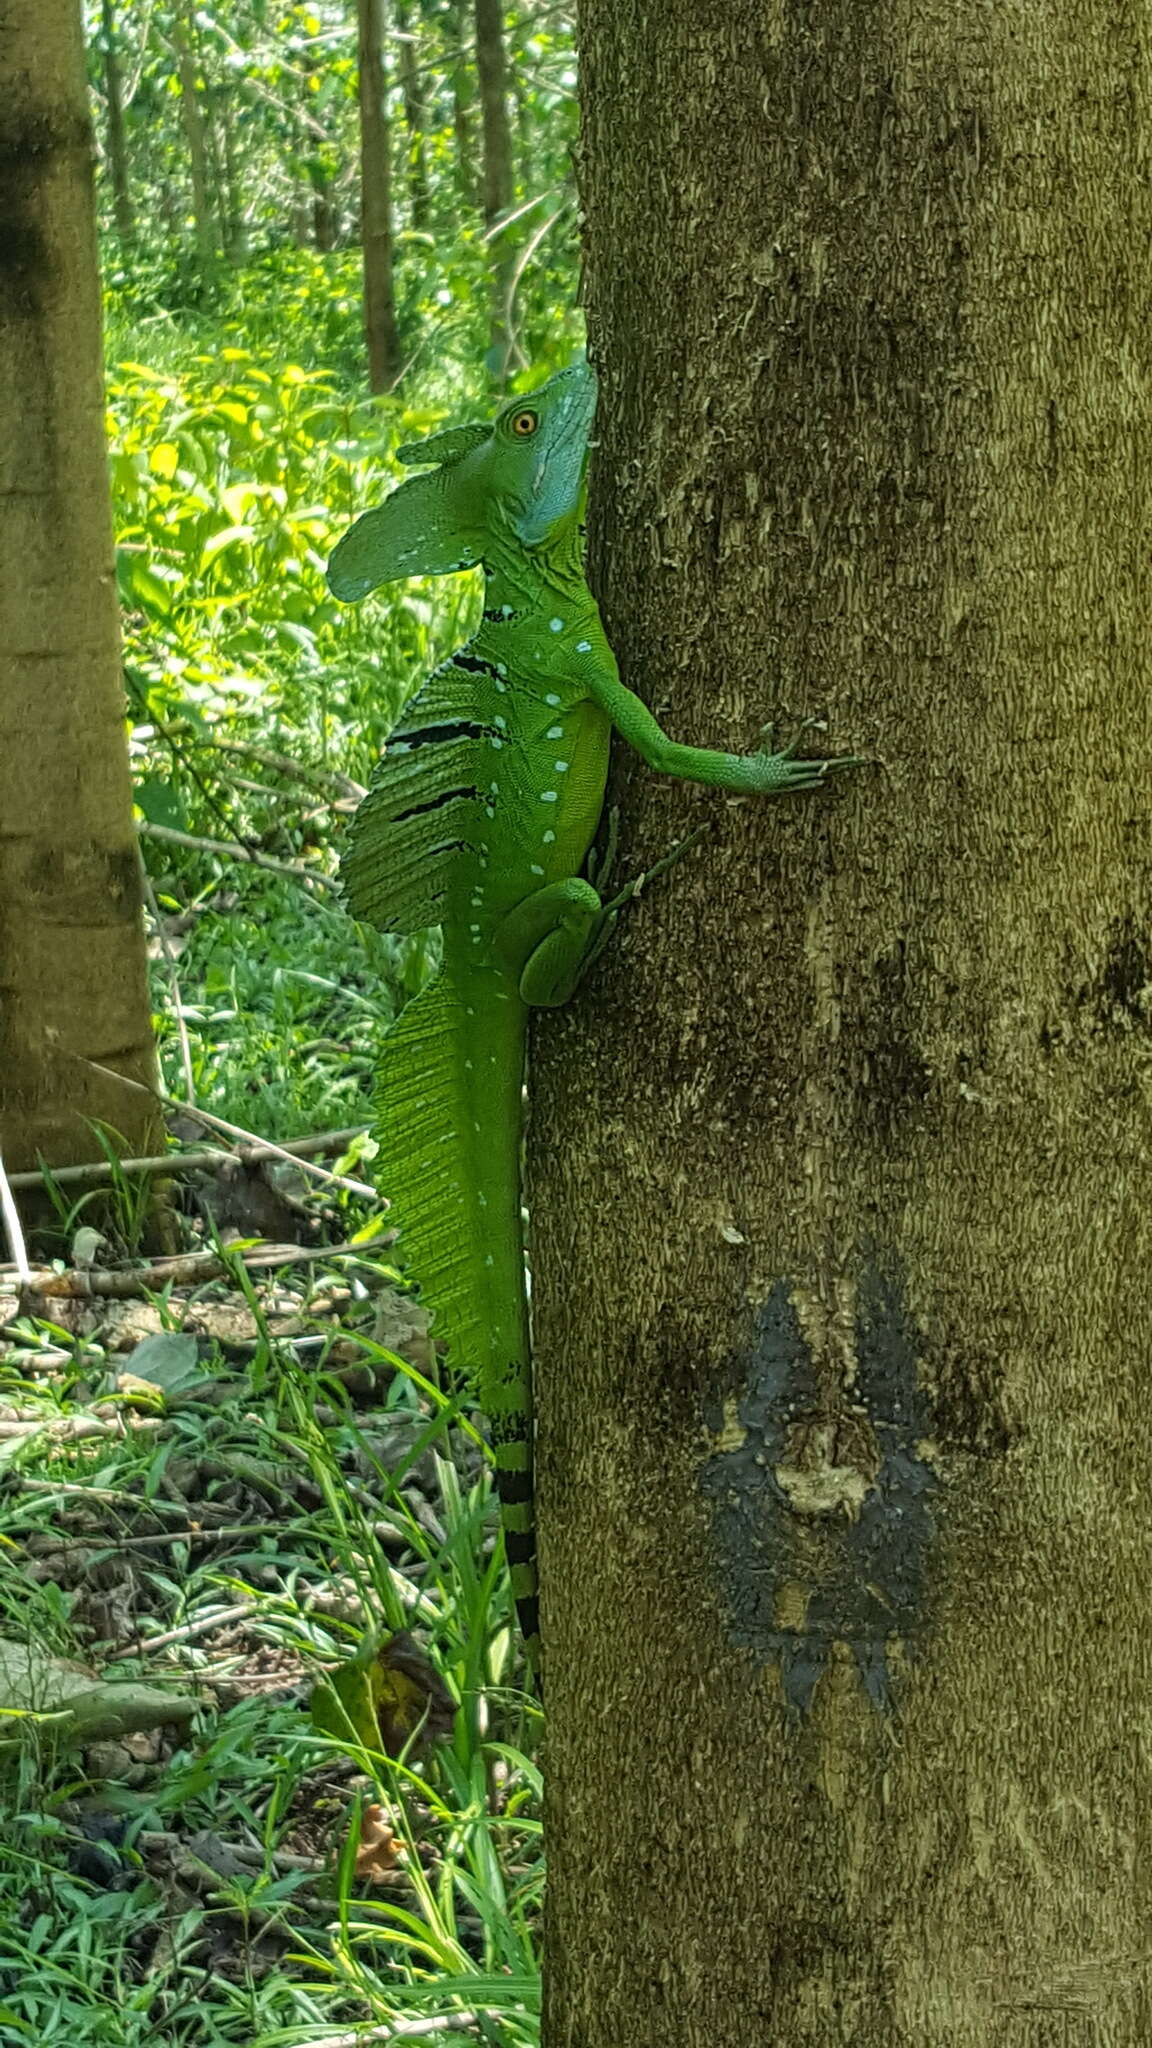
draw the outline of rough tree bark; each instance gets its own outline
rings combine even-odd
[[[73,0],[2,0],[0,7],[0,570],[0,1147],[10,1168],[34,1166],[39,1152],[56,1165],[100,1156],[86,1119],[101,1119],[123,1135],[130,1153],[143,1154],[162,1144],[162,1125],[153,1099],[94,1070],[89,1061],[151,1086],[155,1073],[126,742],[103,418],[100,308],[92,192],[92,156],[80,13]]]
[[[1148,797],[1152,379],[1147,22],[1138,0],[1036,0],[1028,9],[827,1],[818,11],[718,0],[703,30],[694,0],[582,0],[590,329],[604,384],[592,508],[593,563],[624,672],[679,738],[745,749],[764,720],[827,714],[826,744],[875,757],[827,794],[786,803],[723,802],[619,764],[630,868],[704,818],[711,837],[635,910],[578,1003],[536,1031],[531,1143],[551,1830],[546,2048],[990,2048],[1136,2048],[1150,2039],[1146,1589],[1152,1557],[1150,1054],[1152,850]]]
[[[365,323],[371,391],[378,393],[388,390],[398,377],[402,364],[394,295],[394,250],[391,187],[391,143],[386,101],[384,0],[357,0],[359,32],[359,68],[361,231],[363,258]]]

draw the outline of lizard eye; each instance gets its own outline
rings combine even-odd
[[[536,432],[538,425],[538,415],[530,409],[525,409],[514,415],[511,421],[511,431],[517,438],[528,438]]]

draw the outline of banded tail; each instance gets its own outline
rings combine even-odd
[[[539,1672],[539,1641],[532,1474],[532,1393],[524,1266],[519,1157],[526,1012],[514,981],[495,967],[464,961],[446,931],[444,967],[430,986],[408,1004],[384,1042],[378,1095],[379,1183],[393,1205],[403,1263],[434,1315],[433,1336],[448,1343],[450,1365],[468,1371],[490,1426],[506,1551],[517,1612],[531,1671]]]

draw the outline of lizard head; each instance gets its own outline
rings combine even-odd
[[[588,442],[598,394],[594,370],[582,359],[556,375],[535,392],[510,401],[495,418],[488,460],[493,521],[505,524],[524,548],[543,546],[574,524],[578,517],[587,462]]]
[[[543,551],[574,536],[579,517],[590,430],[598,393],[594,371],[581,359],[534,392],[509,401],[489,424],[473,423],[449,429],[397,451],[402,462],[437,464],[435,468],[400,485],[380,506],[363,515],[338,543],[326,571],[330,587],[339,600],[354,603],[382,583],[413,576],[443,574],[473,567],[504,547]]]

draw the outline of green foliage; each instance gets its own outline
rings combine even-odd
[[[119,1397],[105,1336],[23,1318],[0,1346],[0,1389],[20,1414],[44,1415],[45,1431],[5,1447],[11,1492],[0,1563],[3,1632],[98,1663],[140,1636],[123,1673],[205,1691],[203,1720],[140,1785],[77,1782],[72,1762],[15,1748],[0,1768],[0,2042],[48,2048],[271,2048],[410,2020],[478,2016],[465,2038],[535,2044],[541,1864],[534,1710],[514,1688],[511,1601],[484,1458],[458,1392],[442,1390],[378,1342],[371,1317],[384,1272],[361,1256],[338,1263],[349,1307],[286,1350],[249,1285],[259,1339],[240,1362],[198,1349],[195,1372],[138,1403],[125,1435],[59,1442],[49,1433]],[[330,887],[352,803],[406,694],[472,629],[480,593],[467,577],[403,586],[354,611],[333,603],[322,570],[340,532],[403,475],[391,451],[490,407],[485,372],[493,252],[480,212],[479,120],[468,0],[408,0],[393,11],[389,49],[397,308],[406,369],[388,398],[366,401],[358,236],[355,9],[349,0],[226,0],[206,7],[112,0],[131,227],[113,207],[105,5],[87,0],[103,216],[110,439],[136,797],[148,872],[158,1034],[168,1088],[272,1137],[365,1122],[379,1033],[430,970],[435,936],[392,941],[354,927]],[[510,271],[521,386],[564,366],[577,342],[573,31],[565,11],[532,3],[507,11],[516,200],[497,240]],[[307,1715],[307,1686],[361,1647],[367,1622],[414,1631],[459,1703],[450,1740],[394,1759],[316,1734]],[[393,1819],[404,1881],[383,1890],[356,1877],[360,1809],[347,1803],[347,1769]],[[228,1699],[236,1642],[217,1617],[243,1603],[243,1653],[298,1670],[300,1687]],[[242,1847],[250,1860],[204,1892],[170,1864],[194,1830]],[[113,1807],[123,1831],[111,1880],[84,1864],[79,1812]],[[193,221],[188,82],[205,131],[207,219]],[[275,1860],[304,1817],[328,1865],[318,1876]],[[371,1408],[352,1408],[349,1371],[374,1381]],[[74,1228],[88,1198],[64,1188],[59,1199]],[[179,1302],[156,1301],[163,1329],[180,1329]],[[274,874],[240,858],[236,846],[297,872]],[[127,1241],[134,1194],[119,1190]]]
[[[144,1646],[104,1671],[193,1690],[208,1681],[202,1720],[139,1785],[78,1780],[79,1762],[10,1748],[0,1789],[0,2041],[138,2048],[151,2040],[271,2048],[358,2026],[483,2011],[488,2034],[519,2048],[535,2044],[541,1871],[534,1711],[507,1684],[512,1637],[507,1576],[492,1548],[496,1516],[476,1437],[452,1397],[375,1341],[353,1318],[337,1334],[377,1376],[372,1408],[355,1412],[338,1377],[298,1363],[249,1286],[262,1364],[208,1360],[199,1389],[177,1387],[153,1429],[117,1440],[28,1446],[0,1557],[0,1604],[6,1633],[49,1639],[55,1652],[91,1660],[100,1588],[131,1578],[131,1634]],[[416,1632],[459,1704],[448,1737],[390,1760],[374,1749],[317,1735],[308,1716],[309,1687],[362,1646],[367,1619]],[[395,1843],[395,1883],[367,1882],[356,1870],[365,1805],[384,1811]],[[54,1405],[66,1418],[107,1391],[114,1363],[89,1341],[71,1391]],[[68,1595],[29,1576],[26,1557],[69,1542],[83,1551]],[[80,1823],[95,1811],[120,1843],[102,1882],[90,1869]],[[222,1701],[232,1667],[261,1669],[294,1683]],[[184,1862],[223,1850],[248,1859],[208,1884],[191,1885]],[[341,1261],[333,1281],[359,1276],[377,1289],[388,1274],[365,1255]],[[302,1826],[321,1871],[291,1864]],[[233,1525],[223,1543],[181,1537],[191,1527]],[[12,1396],[26,1395],[19,1350],[6,1365]],[[43,1374],[32,1327],[23,1369]],[[160,1539],[120,1536],[161,1523]],[[350,1798],[349,1765],[364,1789]]]
[[[214,357],[198,352],[181,372],[118,364],[109,380],[113,479],[138,801],[147,823],[332,873],[347,812],[333,809],[332,769],[365,781],[403,698],[470,628],[478,598],[468,578],[401,592],[368,615],[335,605],[322,576],[331,543],[359,508],[388,491],[399,469],[381,453],[380,440],[424,431],[430,405],[384,407],[384,419],[339,397],[333,378],[227,344]],[[158,1029],[163,1048],[177,1039],[175,980],[200,1100],[244,1124],[279,1137],[360,1119],[377,1030],[421,981],[432,957],[427,943],[357,932],[329,892],[308,894],[225,853],[207,854],[145,840],[146,854],[165,908],[195,920],[173,971],[157,960]],[[299,780],[227,750],[239,744],[284,757],[300,769]]]

